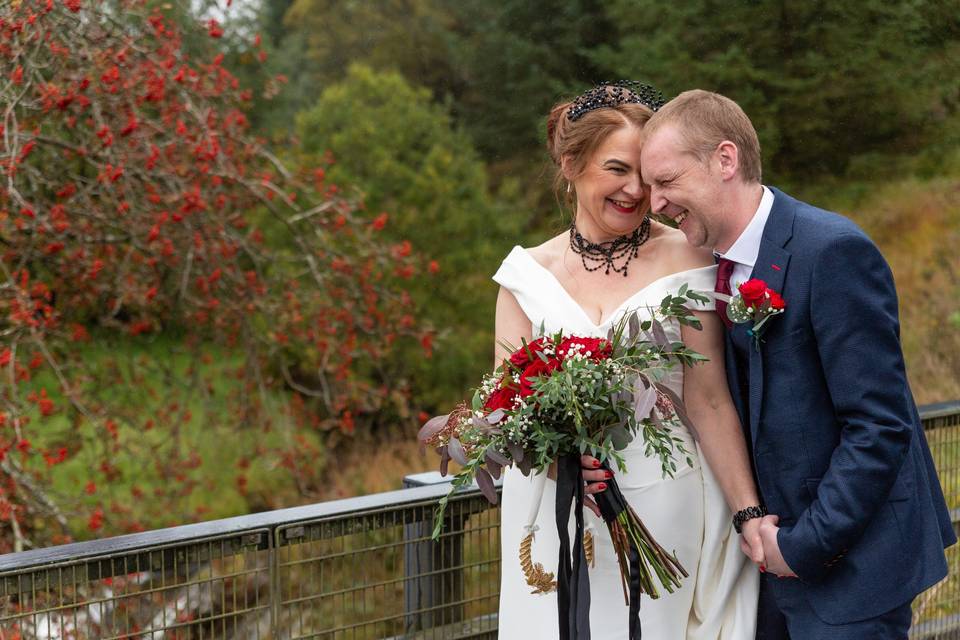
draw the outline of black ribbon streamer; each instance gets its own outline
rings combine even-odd
[[[583,503],[584,499],[582,469],[579,455],[571,454],[558,459],[556,502],[556,518],[560,543],[558,573],[558,604],[560,640],[590,640],[590,629],[589,620],[590,598],[589,575],[586,569],[586,559],[583,544]],[[568,530],[570,511],[573,506],[575,515],[576,525],[572,563]]]
[[[556,503],[556,515],[560,546],[557,586],[560,640],[590,640],[589,610],[590,606],[590,588],[583,541],[584,526],[583,517],[584,484],[580,455],[571,454],[558,460]],[[629,557],[630,572],[629,589],[629,640],[641,640],[640,601],[640,554],[631,541]],[[606,523],[616,522],[619,515],[629,507],[616,481],[609,478],[606,490],[593,496]],[[573,508],[576,521],[573,554],[571,554],[568,527],[571,508]]]

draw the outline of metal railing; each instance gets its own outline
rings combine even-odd
[[[332,640],[400,639],[420,640],[495,638],[500,574],[499,511],[475,491],[461,492],[450,501],[445,531],[438,543],[430,540],[434,506],[448,488],[441,484],[148,532],[0,556],[0,640],[107,639],[181,640],[194,639],[293,640],[309,638]],[[923,407],[924,425],[955,522],[960,521],[960,402]],[[915,623],[911,639],[938,640],[960,637],[960,554],[950,549],[951,575],[914,601]],[[424,482],[424,476],[408,478],[410,485]]]

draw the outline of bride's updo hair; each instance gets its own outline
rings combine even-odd
[[[572,206],[575,202],[575,194],[566,192],[566,179],[562,170],[562,161],[566,158],[568,174],[577,178],[584,172],[587,163],[593,154],[609,135],[625,126],[634,126],[641,129],[655,112],[644,104],[634,103],[625,103],[612,106],[602,106],[587,111],[571,122],[569,114],[576,101],[565,101],[553,107],[547,119],[547,149],[556,167],[554,183],[558,196],[562,194],[566,197],[567,204]],[[608,95],[613,95],[617,88],[610,85],[607,89]]]

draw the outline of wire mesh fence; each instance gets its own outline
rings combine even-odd
[[[955,528],[960,524],[960,401],[922,407],[921,414],[926,435]],[[960,639],[960,553],[957,544],[947,550],[949,569],[948,577],[914,600],[914,623],[910,639],[925,640],[951,640]]]
[[[131,553],[106,553],[94,559],[61,562],[22,572],[5,572],[0,583],[0,638],[61,639],[100,639],[141,638],[153,640],[172,638],[269,638],[269,634],[253,635],[248,627],[259,625],[268,630],[271,611],[270,586],[270,555],[263,547],[269,542],[270,530],[260,530],[232,536],[212,537],[183,544],[160,545]]]
[[[447,487],[429,486],[134,535],[0,556],[0,640],[107,639],[180,640],[254,640],[491,639],[496,636],[500,573],[499,511],[475,491],[463,492],[449,503],[443,535],[437,542],[430,539],[434,506]],[[960,552],[949,550],[950,576],[915,600],[912,639],[935,640],[960,639]],[[924,407],[925,429],[954,521],[960,521],[960,402]]]
[[[128,536],[0,557],[0,640],[106,639],[181,640],[296,640],[312,638],[333,640],[495,638],[499,580],[499,512],[475,491],[461,493],[449,502],[444,532],[438,541],[431,540],[434,507],[447,486],[433,486]]]
[[[450,502],[445,530],[437,542],[431,540],[434,500],[410,506],[402,511],[380,511],[348,519],[322,520],[278,528],[276,540],[279,583],[279,619],[291,639],[312,638],[327,640],[368,640],[384,638],[411,638],[426,639],[494,637],[499,583],[499,517],[483,498],[473,494]]]

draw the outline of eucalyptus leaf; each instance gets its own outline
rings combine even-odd
[[[455,437],[451,437],[448,446],[448,450],[450,457],[460,465],[466,465],[468,461],[465,450],[459,440]]]
[[[665,347],[669,346],[669,341],[661,323],[655,319],[653,319],[651,327],[655,343],[661,347]]]
[[[445,427],[449,419],[449,414],[438,416],[436,416],[427,421],[421,428],[418,433],[418,439],[422,442],[426,442],[430,440],[440,431]]]
[[[518,468],[524,476],[529,476],[532,468],[532,461],[528,458],[523,458],[516,463]]]
[[[649,377],[643,373],[638,373],[637,380],[642,383],[644,387],[650,387],[651,383]]]
[[[641,421],[649,417],[657,399],[657,395],[656,391],[653,387],[647,386],[639,379],[635,382],[634,393],[634,416],[637,421]]]
[[[637,336],[640,331],[640,324],[636,310],[630,313],[628,322],[630,335],[633,336]]]
[[[448,466],[450,458],[449,452],[447,446],[442,446],[438,448],[438,452],[441,456],[440,467],[439,471],[440,471],[441,476],[446,476],[448,472]]]
[[[509,452],[515,464],[519,464],[524,461],[524,451],[522,447],[514,443],[508,443],[507,446]]]
[[[506,412],[502,409],[496,409],[496,410],[487,415],[485,419],[490,425],[494,425],[498,423],[506,416]]]
[[[486,456],[485,465],[487,469],[494,478],[499,478],[502,470],[502,465],[492,458],[491,457],[489,451]]]
[[[505,456],[495,449],[491,447],[487,449],[485,455],[488,460],[492,460],[501,466],[509,466],[511,463],[510,459]]]
[[[475,479],[481,491],[491,504],[497,505],[498,498],[493,480],[489,473],[484,468],[480,467],[476,470]]]

